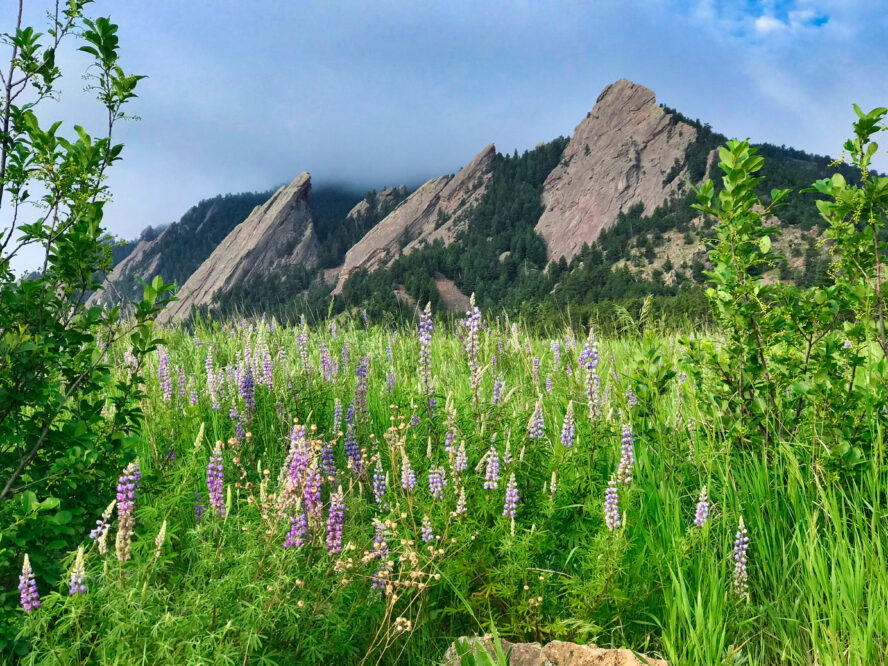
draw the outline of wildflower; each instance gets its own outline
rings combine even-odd
[[[155,542],[156,549],[154,555],[155,560],[160,556],[163,544],[164,544],[166,535],[167,527],[167,522],[168,521],[164,520],[158,533],[156,537]]]
[[[202,496],[200,492],[194,492],[194,513],[195,521],[199,522],[203,516],[205,512],[206,508],[202,501]]]
[[[542,398],[540,397],[538,401],[533,414],[528,424],[528,437],[531,439],[540,439],[543,437],[544,421],[542,403]]]
[[[429,492],[435,500],[443,500],[444,490],[447,484],[446,475],[443,468],[439,467],[433,467],[429,470],[428,479]]]
[[[695,514],[694,525],[701,528],[704,527],[708,519],[710,508],[710,503],[708,499],[706,486],[704,485],[701,490],[696,508]]]
[[[330,381],[336,373],[334,371],[333,362],[330,355],[329,350],[326,344],[322,343],[320,348],[322,372],[325,381]]]
[[[87,587],[84,582],[85,577],[84,554],[84,548],[81,544],[78,548],[74,563],[69,580],[69,595],[75,595],[87,593]]]
[[[342,417],[343,413],[342,408],[342,404],[339,398],[334,399],[334,419],[332,432],[335,437],[341,430]]]
[[[252,369],[247,366],[241,377],[238,389],[239,396],[244,399],[245,409],[248,414],[252,413],[255,408],[255,393],[253,375]]]
[[[306,320],[304,314],[301,317],[300,326],[300,330],[297,337],[300,351],[300,355],[303,371],[307,373],[309,372],[308,349],[308,330]]]
[[[556,369],[560,367],[560,343],[554,340],[550,342],[550,348],[552,352],[553,356],[553,364]]]
[[[392,394],[394,390],[395,384],[395,375],[393,371],[387,374],[386,389],[388,394]]]
[[[290,529],[287,533],[283,547],[288,548],[292,547],[299,548],[306,542],[308,535],[308,520],[305,512],[300,512],[297,517],[291,517],[290,522]]]
[[[485,490],[494,490],[498,488],[498,482],[500,473],[499,456],[493,444],[492,443],[489,452],[488,452],[484,486]]]
[[[321,506],[321,494],[322,478],[320,473],[316,467],[312,467],[308,471],[305,478],[303,493],[303,498],[306,509],[309,513],[319,517]]]
[[[272,359],[269,350],[266,348],[264,352],[262,365],[263,377],[268,390],[273,390],[273,370]]]
[[[572,448],[575,440],[575,426],[573,402],[570,401],[567,408],[562,427],[561,434],[561,443],[566,448]]]
[[[116,503],[118,515],[118,529],[115,546],[118,559],[122,562],[126,562],[130,556],[131,542],[134,526],[134,519],[133,510],[134,506],[135,490],[141,479],[141,475],[137,459],[127,465],[118,481]]]
[[[344,442],[344,446],[349,465],[355,477],[360,477],[363,473],[363,464],[360,450],[355,433],[355,411],[353,405],[350,405],[346,412],[346,432]]]
[[[342,548],[341,544],[344,514],[344,501],[341,485],[336,492],[331,496],[329,512],[327,523],[326,548],[329,554],[334,555],[341,553]]]
[[[621,457],[617,473],[617,480],[624,485],[631,483],[632,477],[632,472],[635,460],[634,449],[634,438],[631,425],[629,424],[623,426],[621,450]]]
[[[616,480],[612,476],[605,494],[604,510],[605,518],[605,524],[612,533],[621,526],[621,519],[619,509],[619,493]]]
[[[453,513],[456,515],[460,515],[466,513],[466,502],[465,489],[464,487],[460,487],[459,495],[455,509]]]
[[[25,553],[22,570],[20,577],[18,589],[20,590],[20,604],[26,612],[39,608],[41,604],[35,577],[31,567],[29,557]]]
[[[384,499],[387,488],[387,482],[385,473],[379,460],[377,460],[373,476],[372,488],[375,500],[378,505],[384,509],[386,505]]]
[[[423,392],[426,398],[430,418],[432,412],[431,401],[434,390],[432,385],[431,370],[431,339],[434,329],[430,303],[427,304],[420,319],[419,328],[420,358],[420,374]]]
[[[367,411],[367,376],[369,361],[369,357],[365,357],[357,364],[355,372],[357,379],[354,396],[354,403],[355,412],[360,415],[366,415]]]
[[[421,528],[421,536],[422,540],[426,543],[433,541],[435,537],[429,516],[426,513],[423,517]]]
[[[466,312],[466,319],[462,322],[467,331],[466,339],[464,343],[464,347],[468,360],[473,391],[473,398],[476,404],[476,409],[481,380],[481,367],[479,357],[480,346],[479,339],[479,330],[481,319],[481,313],[479,308],[475,304],[475,296],[473,292],[470,298],[470,304],[469,308]]]
[[[389,560],[387,560],[389,550],[386,539],[387,531],[384,524],[375,518],[374,520],[375,533],[373,547],[373,553],[374,557],[383,560],[371,581],[371,589],[385,590],[387,586],[387,582],[391,573],[391,565]]]
[[[514,519],[516,514],[516,510],[519,498],[519,492],[517,486],[514,471],[510,476],[507,486],[503,512],[502,516],[508,516]]]
[[[110,518],[116,504],[116,499],[111,502],[103,513],[100,519],[96,521],[96,527],[90,532],[89,537],[94,540],[100,539],[108,531],[110,524]]]
[[[738,529],[735,535],[733,554],[734,561],[733,582],[733,590],[740,598],[748,596],[748,578],[747,559],[749,544],[749,539],[742,515],[739,520]]]
[[[585,382],[585,388],[590,420],[597,418],[600,409],[599,400],[600,379],[597,373],[597,368],[599,361],[599,353],[597,343],[595,340],[593,331],[590,330],[588,338],[584,345],[584,349],[579,358],[579,362],[586,369]],[[568,373],[570,376],[570,365],[568,365]]]
[[[174,447],[171,445],[168,449],[166,454],[166,458],[167,462],[173,462],[176,460],[176,456]]]
[[[418,415],[414,413],[414,414],[411,415],[410,426],[412,427],[416,427],[420,425],[421,421]]]
[[[406,492],[411,492],[415,489],[416,483],[416,476],[408,458],[406,452],[402,452],[401,486]]]
[[[193,407],[198,405],[199,400],[199,395],[197,391],[196,390],[192,390],[190,394],[190,400],[189,404]]]
[[[213,454],[211,454],[207,468],[206,482],[207,486],[210,505],[220,518],[225,518],[225,504],[223,498],[224,472],[224,467],[221,447],[221,443],[217,442]]]
[[[349,363],[350,349],[348,341],[345,341],[341,350],[341,368],[345,371],[347,370]]]
[[[547,374],[545,382],[546,389],[547,393],[551,393],[553,386],[552,380],[550,375]]]
[[[631,387],[627,387],[626,393],[626,397],[628,401],[629,406],[633,406],[637,405],[638,400],[636,395]]]
[[[159,350],[160,356],[158,368],[158,378],[164,402],[169,402],[172,398],[172,379],[169,366],[170,360],[169,354],[162,346]]]
[[[498,376],[494,382],[493,389],[493,394],[492,401],[494,405],[498,405],[501,399],[503,386],[502,376]]]
[[[465,471],[468,465],[467,455],[464,441],[461,441],[456,453],[454,461],[454,472],[457,473]]]
[[[320,455],[321,463],[325,476],[329,479],[333,479],[336,475],[335,459],[333,449],[333,444],[329,442],[323,442]]]
[[[538,356],[534,356],[532,363],[532,380],[534,385],[537,386],[539,382],[539,372],[540,360]]]

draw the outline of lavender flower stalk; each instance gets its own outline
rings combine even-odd
[[[429,469],[428,478],[428,484],[430,493],[435,500],[442,500],[444,495],[444,490],[447,484],[446,473],[442,467],[433,467]]]
[[[224,467],[221,446],[221,442],[217,442],[213,454],[211,454],[207,468],[206,482],[207,486],[210,505],[219,517],[224,519],[226,510],[223,496],[224,474]]]
[[[427,407],[427,415],[430,419],[433,418],[433,407],[432,403],[434,390],[432,383],[431,368],[431,340],[434,329],[430,303],[428,302],[420,319],[419,328],[420,358],[420,374],[423,394],[426,399]]]
[[[416,477],[415,472],[412,468],[406,453],[402,451],[401,487],[408,492],[412,492],[416,486]]]
[[[748,597],[748,570],[747,568],[748,558],[749,539],[742,515],[739,520],[738,529],[735,535],[733,554],[734,561],[733,582],[733,590],[740,598]]]
[[[542,397],[540,397],[537,403],[534,411],[528,423],[528,437],[535,440],[543,438],[544,422],[542,402]]]
[[[606,527],[612,532],[619,528],[621,524],[621,518],[619,508],[619,493],[616,480],[612,477],[608,485],[605,495],[604,510]]]
[[[710,503],[707,496],[707,489],[705,484],[701,490],[696,508],[695,514],[694,525],[701,528],[705,526],[708,519],[710,508]]]
[[[305,512],[301,512],[298,516],[290,519],[290,529],[287,534],[283,545],[284,549],[292,547],[299,548],[308,540],[308,520]]]
[[[421,536],[422,540],[426,543],[433,541],[435,537],[429,516],[426,513],[423,517],[421,528]]]
[[[20,592],[20,603],[23,609],[27,612],[37,609],[41,605],[39,593],[33,571],[31,567],[29,557],[25,554],[21,573],[18,588]]]
[[[78,549],[75,559],[74,565],[70,574],[69,583],[69,595],[77,595],[87,593],[87,587],[84,582],[85,578],[84,548],[81,544]]]
[[[474,408],[477,413],[480,407],[480,394],[481,374],[479,332],[481,320],[481,310],[475,306],[475,296],[472,292],[469,308],[466,312],[466,317],[463,324],[467,331],[464,347],[470,369]]]
[[[341,485],[338,489],[331,497],[329,512],[327,524],[326,549],[330,555],[336,555],[342,552],[342,533],[344,517],[344,500]]]
[[[170,373],[170,358],[168,352],[163,348],[159,349],[160,356],[158,368],[158,378],[164,402],[170,402],[172,398],[172,392],[173,388],[172,381],[172,377]]]
[[[118,481],[116,502],[118,515],[118,530],[115,545],[117,558],[122,562],[126,562],[129,558],[131,550],[131,541],[134,530],[134,517],[133,512],[134,506],[135,490],[141,479],[141,475],[137,459],[127,465]]]
[[[486,466],[484,488],[489,491],[497,489],[500,473],[499,456],[493,444],[492,443],[487,456],[487,462]]]
[[[621,457],[617,473],[617,478],[620,483],[624,485],[631,483],[632,477],[632,473],[635,460],[634,449],[634,439],[631,424],[626,424],[623,428],[621,443]]]
[[[502,515],[510,517],[514,519],[516,515],[516,511],[519,498],[519,490],[518,492],[514,471],[510,476],[507,486],[504,507]]]
[[[382,508],[386,508],[385,495],[387,488],[387,480],[386,475],[379,460],[378,459],[374,470],[372,488],[375,500],[378,506]]]
[[[575,439],[575,423],[573,401],[570,401],[567,408],[562,427],[561,434],[561,443],[567,450],[573,447]]]

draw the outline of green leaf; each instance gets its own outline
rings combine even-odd
[[[762,253],[766,254],[770,251],[771,247],[771,241],[769,236],[763,236],[759,242],[759,247]]]

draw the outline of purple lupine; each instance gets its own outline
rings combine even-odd
[[[501,399],[503,386],[502,376],[498,376],[494,382],[493,389],[493,394],[492,399],[493,405],[498,405]]]
[[[308,329],[304,313],[301,317],[301,329],[298,335],[298,340],[300,352],[300,357],[302,365],[303,371],[307,373],[309,372],[308,343]]]
[[[465,513],[467,509],[466,504],[465,487],[460,487],[459,495],[456,506],[454,510],[453,514],[457,515],[461,515]]]
[[[631,387],[627,387],[626,394],[625,394],[628,401],[629,406],[636,406],[638,401],[637,395],[635,394]]]
[[[416,427],[420,425],[421,421],[418,415],[414,413],[411,416],[410,422],[410,426],[415,428]]]
[[[236,405],[232,404],[229,410],[229,417],[232,422],[236,422],[239,420],[240,416],[238,411]]]
[[[235,438],[239,443],[243,443],[246,437],[246,431],[242,422],[239,419],[236,423],[235,432]]]
[[[354,395],[354,408],[357,415],[365,417],[368,409],[367,404],[367,379],[369,360],[369,356],[366,356],[357,363],[355,372],[357,379]]]
[[[431,418],[432,412],[431,402],[434,391],[432,384],[431,367],[431,340],[434,329],[430,303],[427,304],[420,319],[419,328],[420,358],[420,374],[423,392],[427,404],[429,417]]]
[[[412,492],[416,486],[416,478],[415,471],[413,470],[406,452],[402,452],[401,484],[403,489],[408,492]]]
[[[336,469],[333,445],[331,442],[323,442],[320,455],[321,463],[324,475],[330,480],[334,479],[336,475]]]
[[[321,362],[323,377],[325,381],[331,381],[335,374],[331,357],[329,350],[326,344],[322,343],[320,347]]]
[[[242,375],[238,388],[239,396],[244,399],[245,406],[245,410],[248,415],[254,411],[256,405],[255,400],[255,392],[252,368],[248,365]]]
[[[343,494],[341,485],[336,492],[331,497],[327,524],[326,545],[326,549],[330,555],[336,555],[342,552],[342,534],[345,508]]]
[[[388,545],[386,539],[386,529],[383,523],[378,520],[374,519],[375,534],[373,548],[373,555],[378,559],[382,560],[376,573],[371,580],[371,589],[381,590],[385,590],[391,573],[391,566],[388,559]]]
[[[166,461],[169,462],[174,462],[176,459],[176,455],[174,447],[171,445],[168,449],[166,455]]]
[[[308,519],[305,512],[300,512],[297,517],[291,517],[290,522],[290,529],[286,535],[283,547],[288,548],[292,547],[299,548],[306,542],[308,535]]]
[[[488,491],[497,489],[500,473],[499,456],[494,445],[492,443],[487,456],[484,487]]]
[[[553,365],[557,370],[560,366],[560,343],[554,340],[550,342],[550,348],[552,352],[553,356]]]
[[[444,490],[447,484],[446,473],[442,467],[433,467],[429,469],[428,478],[428,484],[430,493],[435,500],[442,500],[444,495]]]
[[[534,356],[532,363],[532,380],[534,385],[538,387],[539,381],[539,374],[540,360],[538,356]]]
[[[621,524],[621,518],[619,508],[619,493],[616,480],[612,476],[605,494],[604,510],[605,518],[605,523],[608,529],[613,533]]]
[[[502,462],[504,466],[507,471],[511,466],[513,462],[513,458],[510,445],[510,441],[507,440],[504,452],[502,458]]]
[[[75,561],[69,579],[69,595],[77,595],[87,593],[87,587],[85,584],[84,547],[80,546],[77,551]]]
[[[319,518],[321,505],[322,476],[316,467],[309,468],[305,477],[303,492],[304,505],[308,513]]]
[[[343,346],[341,350],[341,368],[344,372],[347,371],[349,364],[349,358],[350,350],[349,346],[348,341],[344,341]]]
[[[733,581],[733,590],[740,597],[748,597],[748,570],[747,566],[748,558],[749,539],[742,515],[739,520],[738,529],[735,535],[733,554],[734,562]]]
[[[350,405],[346,412],[346,432],[344,440],[344,445],[346,456],[350,464],[349,465],[355,477],[360,477],[364,471],[361,456],[360,448],[357,442],[355,431],[355,413],[353,405]]]
[[[268,390],[273,390],[273,369],[272,358],[268,349],[266,348],[264,352],[262,366],[264,380]]]
[[[27,612],[37,609],[41,605],[39,592],[37,586],[35,577],[27,554],[25,553],[22,570],[20,575],[18,588],[20,592],[20,603],[23,609]]]
[[[206,483],[208,491],[209,503],[218,516],[224,519],[226,509],[223,496],[224,476],[224,467],[221,447],[221,443],[217,442],[214,452],[211,455],[207,466]]]
[[[552,380],[551,376],[547,374],[545,381],[545,385],[547,393],[551,393],[553,387]]]
[[[395,385],[395,375],[393,371],[391,371],[387,374],[386,385],[386,390],[389,395],[393,393]]]
[[[464,344],[464,349],[468,359],[474,400],[476,410],[478,407],[479,394],[481,379],[481,366],[479,357],[480,353],[479,331],[481,320],[481,311],[475,304],[475,296],[472,292],[469,308],[466,312],[466,317],[462,323],[467,332]]]
[[[172,379],[169,366],[170,362],[169,354],[165,348],[160,348],[159,352],[160,356],[158,368],[158,378],[164,402],[170,402],[172,398]]]
[[[341,431],[342,419],[343,413],[341,400],[339,398],[335,398],[334,403],[334,416],[332,433],[335,438]]]
[[[422,540],[426,543],[433,541],[435,537],[429,516],[426,513],[423,517],[421,528],[421,536]]]
[[[218,380],[214,371],[212,353],[212,349],[208,347],[207,357],[205,363],[206,372],[207,390],[211,403],[212,410],[220,410],[220,405]]]
[[[534,440],[542,438],[544,433],[544,420],[542,404],[542,398],[540,398],[528,423],[528,437]]]
[[[565,375],[568,377],[572,377],[573,373],[572,368],[572,366],[569,362],[566,366],[565,371]]]
[[[631,424],[625,424],[623,428],[621,439],[621,456],[617,474],[618,482],[624,485],[631,483],[633,469],[635,461],[634,446],[634,439]]]
[[[334,339],[336,338],[337,330],[337,326],[335,321],[331,321],[330,326],[330,330],[331,338]]]
[[[504,507],[502,515],[510,517],[514,519],[516,515],[516,511],[519,499],[519,493],[514,472],[512,472],[507,485]]]
[[[202,495],[200,492],[195,492],[193,497],[194,507],[194,513],[195,521],[198,522],[201,520],[206,510],[206,506],[203,504]]]
[[[372,489],[377,505],[382,508],[386,508],[385,495],[387,488],[387,482],[386,475],[380,461],[377,459],[374,471],[372,483]]]
[[[394,363],[393,358],[393,350],[390,342],[387,346],[386,351],[386,355],[389,362],[389,364],[393,366]]]
[[[491,359],[491,368],[492,372],[496,372],[498,365],[498,355],[494,355]],[[499,343],[500,348],[501,350],[502,343]]]
[[[598,416],[600,408],[598,397],[600,385],[600,379],[597,373],[597,368],[599,361],[599,355],[597,343],[594,338],[594,333],[590,330],[587,341],[584,345],[584,350],[579,358],[579,362],[586,369],[586,374],[584,379],[586,396],[590,419],[594,419]]]
[[[89,537],[94,540],[99,540],[108,531],[110,524],[110,518],[116,504],[116,498],[109,505],[103,513],[100,519],[96,520],[96,527],[90,532]]]
[[[186,392],[187,379],[186,374],[183,367],[178,367],[178,397],[184,397]]]
[[[457,449],[454,460],[454,472],[459,473],[464,471],[468,468],[468,463],[466,449],[464,441],[460,441],[459,447]]]
[[[568,449],[572,448],[575,440],[575,423],[573,403],[574,402],[570,401],[565,415],[561,431],[561,442],[564,447]]]
[[[701,490],[696,507],[694,525],[701,528],[705,526],[708,519],[710,508],[710,503],[708,499],[706,485],[704,485]]]

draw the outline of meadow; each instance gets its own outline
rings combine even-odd
[[[41,590],[40,608],[28,614],[25,630],[32,643],[29,662],[434,663],[454,637],[488,631],[492,622],[505,637],[532,640],[562,639],[631,648],[681,664],[883,663],[888,635],[884,469],[881,431],[870,455],[851,470],[832,467],[813,417],[789,440],[772,441],[766,449],[737,445],[712,416],[712,378],[701,372],[694,350],[721,341],[707,332],[673,337],[653,331],[605,339],[567,329],[536,337],[506,319],[487,320],[475,309],[462,321],[437,321],[426,313],[415,327],[389,327],[343,318],[312,329],[259,320],[165,331],[167,343],[153,354],[147,367],[146,444],[115,487],[95,488],[110,503],[95,532],[67,562],[71,572],[58,591]],[[133,372],[126,352],[113,362],[117,373]]]

